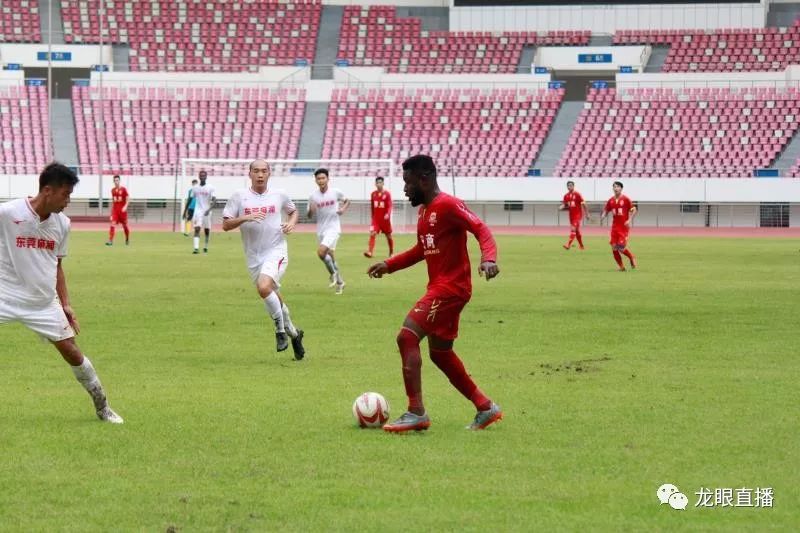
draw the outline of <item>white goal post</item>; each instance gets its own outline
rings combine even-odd
[[[275,159],[263,158],[270,164],[271,172],[269,187],[282,189],[300,206],[302,219],[309,196],[317,187],[314,178],[315,169],[324,168],[329,170],[331,187],[341,190],[353,206],[342,216],[343,225],[370,225],[370,194],[375,188],[375,177],[384,177],[385,188],[392,194],[393,203],[392,220],[395,232],[405,232],[408,224],[408,204],[403,193],[403,178],[397,175],[397,164],[391,159]],[[224,203],[235,190],[250,187],[249,166],[253,159],[181,158],[175,182],[175,199],[182,212],[192,180],[197,178],[200,171],[206,170],[208,183],[214,186],[216,199]],[[179,212],[174,227],[175,232],[179,229]]]

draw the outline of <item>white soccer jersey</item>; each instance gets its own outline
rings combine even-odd
[[[32,208],[28,199],[23,198],[0,205],[0,299],[10,301],[19,306],[43,307],[52,303],[56,296],[56,278],[58,258],[66,256],[70,222],[68,217],[62,213],[53,213],[43,222]]]
[[[215,190],[213,186],[209,184],[202,186],[198,185],[193,187],[192,191],[196,200],[195,208],[195,212],[198,212],[203,215],[211,206],[211,200],[215,194]]]
[[[341,233],[340,217],[337,212],[339,208],[339,202],[344,200],[345,196],[340,190],[329,187],[324,194],[318,190],[312,193],[309,199],[309,205],[313,204],[316,208],[317,228],[317,234],[322,235],[330,231],[337,233]]]
[[[290,214],[294,212],[296,208],[294,203],[283,190],[268,190],[262,194],[258,194],[251,189],[243,189],[235,192],[228,201],[223,212],[223,218],[235,218],[260,211],[267,216],[261,221],[248,221],[240,226],[242,240],[248,268],[259,268],[271,251],[282,250],[286,256],[287,246],[286,239],[281,227],[283,213]]]

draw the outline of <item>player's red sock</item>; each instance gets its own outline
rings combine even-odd
[[[629,260],[632,266],[636,265],[635,264],[635,257],[628,249],[624,249],[621,253],[626,256]]]
[[[373,233],[369,237],[368,250],[370,254],[372,254],[374,250],[375,245],[376,237]]]
[[[109,242],[112,242],[114,238],[115,234],[115,230],[116,230],[115,226],[111,225],[109,229]]]
[[[408,398],[408,411],[418,414],[425,414],[422,398],[421,381],[421,368],[422,364],[420,352],[420,340],[415,333],[404,327],[397,336],[397,343],[401,353],[403,377],[406,391]]]
[[[451,383],[459,392],[473,403],[478,410],[488,410],[491,406],[491,400],[487,397],[484,394],[471,378],[467,372],[462,362],[452,349],[448,350],[438,350],[431,348],[429,352],[431,359],[442,372],[447,376]]]
[[[624,269],[624,266],[622,261],[622,257],[619,251],[615,250],[614,249],[613,254],[614,258],[620,269]]]
[[[129,238],[130,232],[129,228],[127,224],[124,224],[123,227],[124,232],[126,240],[126,242]]]
[[[584,246],[582,240],[582,234],[578,231],[576,231],[575,234],[577,240],[579,245],[582,248]]]
[[[388,245],[389,249],[389,256],[393,255],[394,245],[394,241],[391,235],[386,235]]]
[[[569,239],[566,246],[569,247],[570,247],[572,243],[576,236],[576,234],[573,230],[571,233],[570,231]]]

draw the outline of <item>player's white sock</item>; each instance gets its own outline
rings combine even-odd
[[[278,296],[275,292],[271,292],[264,300],[266,309],[268,313],[275,323],[275,330],[279,333],[285,333],[285,330],[283,312],[281,306],[281,302]]]
[[[73,373],[76,378],[92,397],[96,409],[99,410],[107,406],[107,400],[101,383],[91,362],[88,357],[84,356],[83,363],[78,366],[71,366]]]
[[[328,254],[327,253],[323,259],[323,261],[327,269],[330,274],[335,274],[337,269],[336,268],[335,264],[332,257]]]
[[[207,248],[209,243],[210,235],[211,234],[206,234],[205,237],[205,247]]]
[[[284,323],[287,332],[292,338],[296,338],[298,333],[296,328],[291,320],[289,309],[287,305],[284,302],[282,305],[282,311]]]
[[[199,249],[199,245],[200,241],[199,236],[195,236],[193,239],[193,245],[195,250]]]
[[[340,273],[338,266],[334,260],[333,264],[335,269],[336,282],[341,285],[344,281]]]

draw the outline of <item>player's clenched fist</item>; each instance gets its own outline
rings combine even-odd
[[[372,265],[369,267],[367,272],[369,277],[374,278],[381,278],[383,275],[388,273],[388,266],[385,262],[381,262]]]
[[[495,262],[490,261],[486,261],[481,263],[479,267],[479,275],[485,276],[487,281],[495,277],[500,273],[499,268]]]

